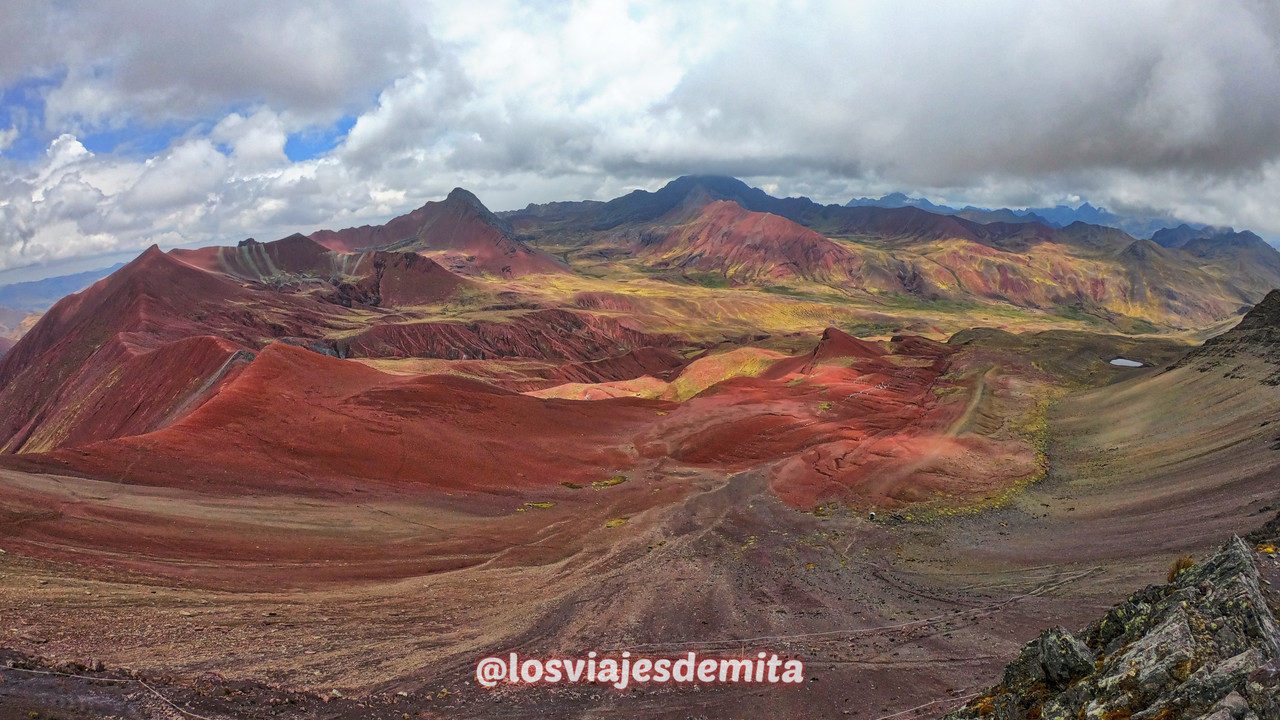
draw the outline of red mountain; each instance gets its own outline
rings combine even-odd
[[[75,447],[113,438],[148,433],[167,426],[213,397],[269,344],[278,341],[306,346],[320,353],[371,358],[505,358],[579,364],[561,373],[537,364],[513,372],[512,383],[545,386],[560,376],[599,381],[630,379],[636,373],[667,371],[683,362],[666,350],[633,357],[634,350],[671,342],[631,328],[628,323],[583,312],[548,309],[475,323],[440,321],[426,306],[446,301],[464,289],[482,292],[474,282],[447,271],[433,260],[411,252],[336,253],[299,234],[273,243],[242,242],[238,247],[164,253],[154,246],[129,264],[84,291],[61,300],[0,361],[0,452],[21,453]]]
[[[855,261],[847,249],[812,230],[777,215],[750,211],[731,201],[713,201],[705,197],[693,197],[687,204],[674,210],[641,234],[636,249],[637,255],[646,258],[655,267],[674,267],[705,272],[716,272],[740,281],[781,280],[792,278],[820,281],[836,281],[848,278],[848,266]]]
[[[510,277],[536,273],[562,272],[566,269],[550,256],[529,247],[517,238],[510,225],[490,212],[472,193],[456,187],[443,201],[428,203],[413,212],[393,219],[384,225],[319,231],[308,237],[326,248],[340,252],[371,250],[407,251],[440,256],[442,263],[452,271],[465,274]]]
[[[128,265],[82,292],[60,300],[0,362],[0,437],[6,452],[46,449],[154,429],[181,405],[193,401],[210,379],[224,370],[238,350],[259,345],[260,338],[307,333],[304,318],[312,312],[296,297],[282,295],[275,304],[286,311],[273,318],[249,309],[256,293],[232,280],[185,265],[153,246]]]
[[[45,459],[79,472],[142,484],[195,487],[217,492],[269,488],[320,494],[373,482],[414,483],[445,489],[468,489],[498,492],[535,487],[554,487],[570,479],[586,485],[634,463],[624,444],[655,417],[655,410],[671,410],[673,403],[627,399],[591,403],[533,398],[457,376],[398,376],[277,342],[265,348],[249,365],[202,407],[167,427],[143,436],[118,438],[76,450],[62,450]]]
[[[274,287],[290,286],[302,290],[328,284],[336,287],[338,303],[350,306],[353,301],[366,305],[410,306],[437,303],[449,297],[463,287],[475,287],[472,282],[447,271],[432,259],[409,252],[337,252],[329,250],[304,235],[296,234],[278,241],[262,243],[249,239],[234,247],[209,247],[196,250],[173,250],[170,254],[188,265],[241,280],[265,283]]]

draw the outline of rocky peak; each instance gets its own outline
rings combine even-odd
[[[1269,375],[1262,379],[1263,384],[1274,386],[1280,385],[1280,288],[1271,291],[1256,305],[1245,314],[1237,325],[1224,333],[1208,339],[1200,347],[1192,350],[1172,367],[1192,366],[1207,372],[1233,362],[1238,369],[1246,366],[1241,362],[1246,358],[1256,358],[1270,365]],[[1229,377],[1238,375],[1235,371],[1228,373]]]
[[[1251,545],[1236,536],[1204,563],[1179,572],[1172,583],[1144,588],[1078,634],[1057,626],[1026,645],[1016,660],[1007,667],[999,685],[984,692],[947,718],[951,720],[998,718],[1002,720],[1116,718],[1143,720],[1182,718],[1280,720],[1280,627],[1260,574],[1259,557],[1274,564],[1274,552],[1260,556]],[[1274,538],[1259,547],[1274,551]]]
[[[461,187],[455,187],[447,196],[442,203],[442,207],[473,213],[485,223],[494,227],[509,238],[514,238],[516,234],[514,230],[507,221],[499,217],[489,210],[479,199],[476,195]]]
[[[1232,332],[1258,330],[1280,330],[1280,289],[1273,289],[1256,305],[1246,314]]]

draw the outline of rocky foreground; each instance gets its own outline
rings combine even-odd
[[[1056,626],[1025,646],[1016,660],[1007,667],[1000,683],[949,716],[948,720],[987,718],[999,720],[1046,720],[1087,718],[1093,720],[1280,720],[1280,627],[1276,619],[1276,606],[1267,575],[1276,576],[1276,544],[1280,539],[1280,516],[1246,539],[1235,537],[1205,562],[1178,572],[1170,584],[1147,587],[1077,634]]]

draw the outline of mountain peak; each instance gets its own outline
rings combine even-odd
[[[1247,330],[1257,330],[1267,328],[1280,330],[1280,289],[1273,289],[1256,305],[1246,313],[1235,329],[1236,331]]]
[[[439,205],[444,208],[473,211],[485,223],[492,226],[508,238],[514,238],[516,233],[509,223],[490,211],[476,195],[461,187],[455,187]]]
[[[756,210],[778,201],[760,189],[751,187],[736,178],[711,175],[686,175],[671,181],[656,191],[637,190],[606,203],[595,226],[596,230],[605,230],[630,222],[650,222],[685,204],[693,194],[695,201],[704,203],[717,200],[729,200],[749,209]]]
[[[448,194],[443,202],[452,204],[463,203],[480,208],[484,208],[483,204],[476,195],[461,187],[454,187]]]

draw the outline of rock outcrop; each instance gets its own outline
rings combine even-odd
[[[1262,360],[1275,368],[1263,381],[1267,385],[1280,385],[1280,288],[1269,292],[1262,300],[1244,315],[1238,324],[1228,331],[1207,340],[1199,347],[1189,353],[1172,367],[1191,366],[1205,373],[1221,366],[1229,368],[1251,358]]]
[[[1260,555],[1245,541],[1236,536],[1207,561],[1180,572],[1171,584],[1146,587],[1078,634],[1057,626],[1026,645],[1015,661],[1006,668],[1000,684],[978,696],[961,709],[947,716],[948,720],[1069,720],[1280,720],[1280,629],[1260,576],[1259,556],[1271,562],[1274,554]],[[1273,541],[1249,536],[1265,549],[1274,549]]]

